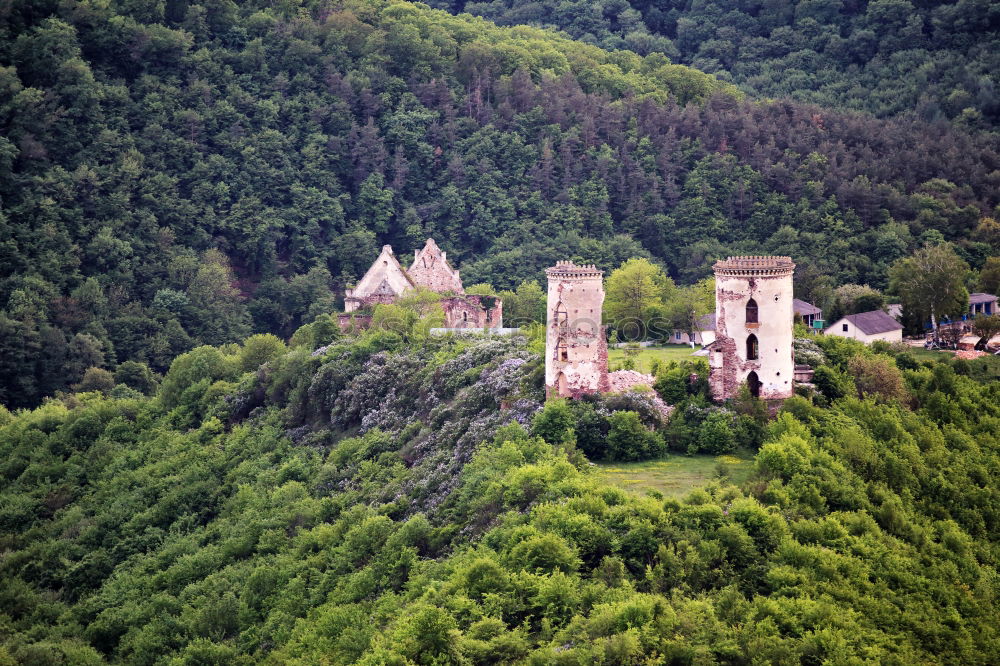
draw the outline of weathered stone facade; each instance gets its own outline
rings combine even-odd
[[[456,294],[463,294],[464,290],[458,271],[451,268],[447,261],[445,252],[440,249],[432,238],[428,238],[423,249],[415,251],[414,261],[407,272],[415,284],[439,293],[452,292]]]
[[[385,245],[378,257],[360,281],[352,288],[347,288],[345,294],[345,312],[349,313],[364,307],[370,307],[376,304],[385,304],[392,303],[405,291],[414,287],[414,283],[399,263],[394,254],[390,245]]]
[[[571,262],[563,261],[546,270],[548,280],[546,354],[546,384],[548,395],[575,397],[587,393],[609,391],[607,344],[602,323],[603,294],[603,273],[592,265],[578,266]]]
[[[447,262],[446,254],[438,247],[433,239],[428,239],[423,249],[416,251],[413,264],[408,271],[400,265],[389,245],[383,246],[381,253],[362,279],[352,288],[348,288],[345,293],[345,313],[353,313],[363,308],[370,308],[376,305],[395,303],[404,293],[417,287],[423,287],[444,295],[440,303],[444,311],[446,328],[502,328],[502,302],[499,298],[488,296],[466,295],[458,271],[451,268]],[[343,331],[353,328],[367,328],[371,322],[371,317],[352,317],[345,314],[339,317],[338,321]]]
[[[773,256],[751,256],[747,257],[731,257],[714,265],[716,284],[716,341],[709,346],[710,387],[715,400],[724,400],[735,396],[743,383],[747,383],[754,394],[765,400],[779,400],[792,396],[795,370],[793,346],[793,276],[795,265],[789,257]]]
[[[498,328],[502,326],[502,302],[499,298],[475,295],[467,295],[445,298],[441,302],[445,315],[445,328],[452,328],[467,329]]]

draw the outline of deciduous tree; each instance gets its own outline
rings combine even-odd
[[[900,297],[904,312],[915,314],[926,320],[930,320],[936,335],[939,318],[955,316],[965,312],[968,306],[968,292],[964,285],[969,269],[968,264],[958,256],[949,244],[926,245],[909,257],[895,262],[889,270],[889,290]]]

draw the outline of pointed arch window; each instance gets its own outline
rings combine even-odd
[[[747,360],[757,360],[759,357],[759,346],[757,336],[753,334],[748,336],[746,343],[746,356]]]
[[[751,298],[746,305],[746,317],[745,319],[746,323],[759,323],[758,314],[758,306],[755,300]]]
[[[555,313],[555,317],[556,325],[561,327],[568,325],[568,312],[566,308],[562,302],[558,302],[556,306]]]

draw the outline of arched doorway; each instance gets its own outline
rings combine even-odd
[[[556,378],[556,384],[558,395],[563,396],[569,395],[568,382],[566,375],[562,372],[559,372]]]
[[[747,375],[747,385],[752,396],[759,398],[761,383],[756,372],[752,371]]]

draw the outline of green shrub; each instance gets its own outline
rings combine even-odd
[[[856,391],[854,383],[850,376],[843,371],[831,366],[819,366],[814,373],[813,382],[819,390],[827,399],[831,401],[839,399],[849,395],[854,395]]]
[[[611,414],[609,418],[610,429],[608,435],[607,459],[617,461],[633,461],[654,458],[662,455],[665,451],[665,445],[662,437],[657,433],[651,431],[644,426],[638,413],[633,411],[618,411]]]
[[[721,411],[714,411],[703,421],[698,431],[696,447],[692,450],[689,446],[689,453],[701,452],[705,453],[718,454],[729,452],[735,449],[736,441],[732,426],[732,417]]]
[[[146,364],[130,360],[122,363],[116,368],[114,375],[115,383],[125,385],[140,392],[145,395],[152,395],[155,391],[157,384],[157,377]]]
[[[548,401],[542,410],[536,413],[532,421],[532,433],[543,438],[547,442],[551,444],[560,444],[574,440],[574,424],[576,419],[566,399],[554,399]]]
[[[276,336],[272,334],[258,334],[247,338],[239,354],[239,371],[246,372],[255,370],[260,366],[284,354],[287,350],[285,344]]]

